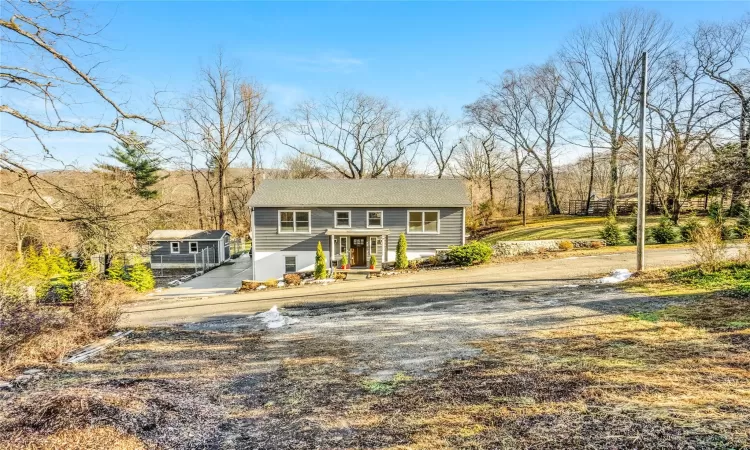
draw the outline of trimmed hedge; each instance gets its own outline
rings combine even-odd
[[[451,246],[447,254],[448,259],[457,265],[466,266],[482,263],[485,263],[489,261],[493,253],[492,247],[484,242],[478,241],[474,241],[465,245],[459,246]]]

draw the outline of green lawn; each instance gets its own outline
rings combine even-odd
[[[672,297],[690,299],[689,303],[669,305],[662,309],[632,312],[631,316],[651,322],[666,321],[673,321],[705,329],[733,330],[738,329],[750,329],[750,310],[747,303],[750,298],[750,262],[733,261],[724,263],[719,269],[713,272],[706,272],[694,266],[662,270],[649,271],[634,277],[624,284],[625,289],[632,292],[664,297]]]
[[[506,220],[507,230],[490,235],[482,239],[489,244],[493,244],[498,241],[558,239],[599,239],[599,231],[603,225],[605,217],[557,216],[551,216],[544,218],[534,218],[529,220],[526,227],[520,226],[520,221],[514,218]],[[633,219],[629,217],[620,217],[618,222],[623,233],[626,233]],[[659,216],[648,216],[647,221],[647,227],[657,226]]]

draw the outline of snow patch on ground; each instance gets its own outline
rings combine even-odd
[[[627,269],[615,269],[609,276],[601,278],[595,281],[604,284],[613,284],[622,282],[626,280],[632,276],[632,273]]]
[[[271,329],[280,328],[284,326],[293,324],[299,322],[299,320],[282,315],[278,310],[275,304],[269,311],[261,313],[256,314],[255,317],[259,318],[261,322],[265,324],[266,328]]]

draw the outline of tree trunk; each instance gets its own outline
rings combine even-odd
[[[750,163],[750,99],[748,99],[741,102],[741,110],[739,123],[740,151]]]
[[[519,157],[519,152],[518,148],[515,148],[516,167],[517,183],[517,189],[518,193],[517,200],[517,214],[520,215],[523,213],[524,196],[523,192],[525,188],[522,178],[523,177],[522,170],[522,165],[521,161]]]
[[[544,173],[547,195],[548,211],[550,215],[558,215],[561,213],[557,194],[555,177],[552,158],[552,148],[547,148],[546,155],[546,169]]]
[[[490,198],[490,202],[494,205],[494,197],[493,176],[494,172],[492,167],[491,156],[489,152],[485,148],[485,154],[487,161],[488,181]]]
[[[251,180],[251,194],[254,194],[256,190],[256,176],[257,165],[255,152],[252,152],[251,159],[251,169],[252,173]]]
[[[526,227],[527,223],[527,213],[526,206],[527,202],[526,199],[526,195],[525,182],[523,187],[522,194],[522,226]]]
[[[23,250],[23,237],[20,233],[16,233],[16,249],[18,257],[20,261],[23,261],[24,257]]]
[[[672,212],[671,216],[674,224],[677,224],[680,216],[682,201],[682,176],[681,167],[682,161],[681,154],[678,150],[675,166],[675,173],[672,191]]]
[[[619,147],[613,146],[611,150],[610,161],[610,178],[609,201],[609,206],[610,212],[614,212],[616,215],[616,204],[619,193],[619,183],[618,160]]]
[[[521,174],[518,174],[517,185],[518,194],[517,199],[517,215],[521,215],[523,211],[523,201],[524,203],[523,190],[522,185]]]
[[[730,204],[729,209],[730,215],[734,215],[736,213],[738,205],[740,204],[744,195],[743,184],[741,180],[737,185],[732,187],[732,194],[730,198]]]
[[[595,171],[595,155],[593,145],[591,151],[591,157],[590,174],[588,186],[588,193],[586,201],[586,206],[585,215],[589,215],[589,212],[591,204],[591,200],[593,193],[593,187]]]
[[[195,174],[194,168],[191,167],[191,176],[193,180],[194,187],[196,194],[197,207],[198,211],[199,227],[202,231],[204,228],[203,215],[202,206],[202,202],[200,190],[199,185],[197,178]]]
[[[219,214],[218,227],[221,231],[225,229],[225,209],[226,205],[225,184],[225,173],[224,166],[222,161],[219,168],[218,190],[219,202]]]
[[[548,210],[549,214],[554,215],[560,215],[560,209],[555,186],[554,174],[551,170],[549,171],[545,171],[544,176],[545,187],[547,202]]]

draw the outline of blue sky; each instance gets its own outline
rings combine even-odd
[[[386,97],[407,110],[429,106],[438,107],[457,117],[461,114],[461,106],[474,100],[482,92],[482,79],[491,79],[504,70],[542,62],[555,53],[566,36],[578,26],[596,21],[609,12],[633,6],[656,10],[672,21],[678,29],[690,27],[700,20],[731,20],[749,4],[710,2],[623,3],[619,2],[485,2],[335,3],[185,2],[135,2],[80,3],[92,11],[94,19],[102,23],[112,20],[102,35],[114,50],[108,57],[106,75],[123,76],[127,83],[123,90],[135,102],[148,98],[155,89],[167,88],[177,94],[189,91],[201,62],[211,62],[218,48],[222,48],[228,60],[236,63],[244,74],[266,85],[276,106],[284,115],[299,100],[349,89]],[[91,142],[61,143],[57,146],[61,158],[87,164],[106,149],[100,138]]]

